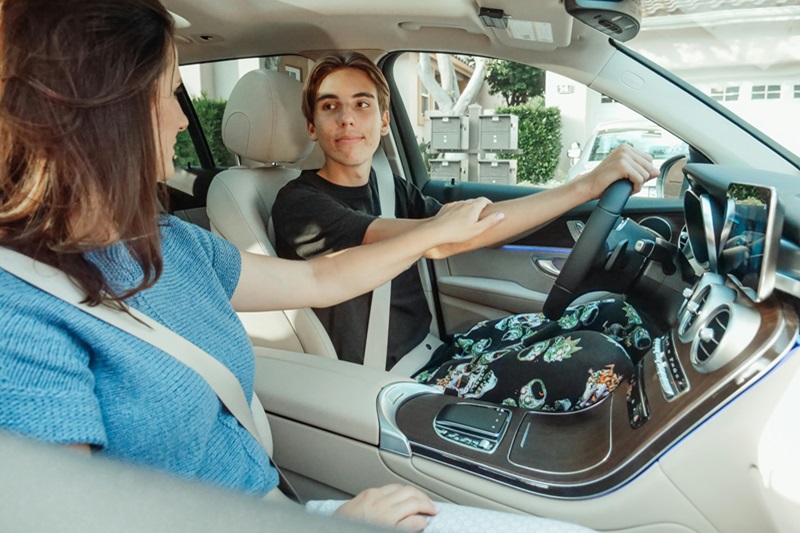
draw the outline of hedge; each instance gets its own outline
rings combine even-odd
[[[553,179],[559,160],[562,147],[561,140],[561,133],[562,123],[560,111],[557,107],[545,107],[543,97],[535,97],[528,102],[519,106],[499,107],[495,109],[495,114],[513,114],[519,116],[519,153],[505,153],[502,157],[517,160],[517,182],[528,182],[534,184],[544,184]]]
[[[222,141],[221,127],[226,101],[221,99],[208,99],[205,94],[199,97],[192,98],[193,105],[209,145],[216,166],[224,168],[235,165],[235,156],[226,149]],[[188,131],[182,131],[177,138],[175,148],[176,157],[175,164],[179,167],[201,167],[200,163]]]

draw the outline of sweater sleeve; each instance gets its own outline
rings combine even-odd
[[[241,274],[241,255],[239,250],[230,242],[198,226],[183,221],[171,215],[168,220],[173,229],[185,238],[195,240],[210,261],[214,273],[219,280],[230,300],[234,292]]]
[[[30,286],[8,276],[6,281],[15,286],[13,291],[4,291],[0,296],[0,322],[3,326],[4,341],[0,346],[0,426],[13,432],[40,440],[57,444],[80,443],[103,446],[108,443],[99,403],[94,393],[94,376],[90,369],[91,349],[79,337],[63,327],[63,317],[66,311],[60,301],[48,296],[40,297],[40,305],[30,306]]]

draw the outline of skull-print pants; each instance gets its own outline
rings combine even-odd
[[[465,333],[456,335],[453,343],[440,350],[429,365],[415,376],[418,382],[430,385],[448,394],[540,411],[575,411],[591,406],[603,399],[632,375],[634,366],[650,349],[653,340],[647,326],[632,305],[618,299],[606,299],[568,308],[558,321],[550,321],[540,313],[517,315],[478,323]]]

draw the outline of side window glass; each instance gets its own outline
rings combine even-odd
[[[681,155],[688,155],[688,145],[667,131],[621,104],[568,78],[530,66],[512,62],[456,55],[407,53],[396,60],[393,75],[403,101],[415,130],[417,142],[432,179],[436,179],[542,187],[554,187],[592,169],[618,145],[628,144],[651,155],[658,166]],[[645,197],[678,197],[681,187],[662,180],[651,180],[639,195]],[[682,176],[677,165],[671,179],[680,181]]]
[[[181,66],[180,71],[184,85],[189,95],[217,167],[228,167],[236,164],[236,156],[227,150],[222,140],[221,128],[225,105],[237,81],[248,72],[262,68],[283,72],[302,82],[314,63],[301,56],[271,56],[273,57],[251,58]],[[200,167],[196,150],[188,131],[179,132],[176,144],[176,166],[185,168]]]

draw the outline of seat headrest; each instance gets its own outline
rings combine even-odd
[[[222,136],[225,146],[232,152],[243,158],[263,163],[294,163],[303,159],[311,152],[313,145],[307,133],[306,122],[301,110],[302,83],[284,73],[263,69],[247,72],[236,84],[227,103],[222,122]]]

